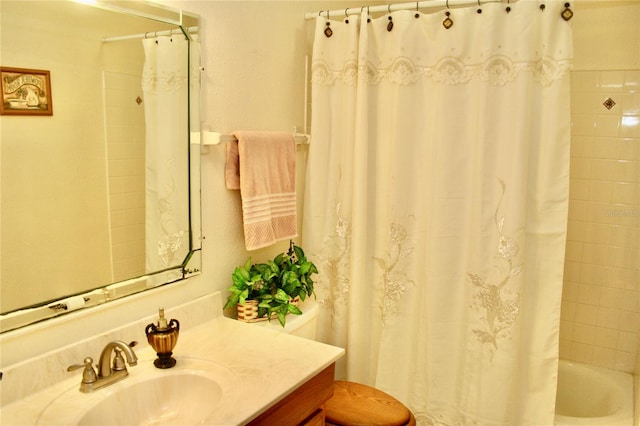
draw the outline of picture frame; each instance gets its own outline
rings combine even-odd
[[[49,116],[53,115],[52,98],[50,76],[50,71],[46,70],[6,67],[0,67],[0,92],[2,96],[0,104],[0,115],[40,115]]]

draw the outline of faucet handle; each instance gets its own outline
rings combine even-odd
[[[114,347],[115,355],[113,359],[112,371],[119,371],[126,370],[126,364],[123,355],[123,350],[118,347]],[[135,347],[139,343],[136,341],[132,341],[127,345],[131,348]]]
[[[119,371],[126,370],[126,364],[122,353],[122,349],[121,349],[117,347],[114,348],[115,354],[113,361],[112,370],[115,371]]]
[[[86,357],[83,362],[83,364],[74,364],[68,367],[67,370],[69,372],[74,371],[81,368],[84,368],[82,379],[82,383],[95,383],[97,380],[97,375],[93,366],[93,359],[90,357]]]

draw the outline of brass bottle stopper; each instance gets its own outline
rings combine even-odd
[[[164,315],[164,308],[159,308],[159,316],[157,325],[153,323],[148,324],[145,329],[145,333],[149,343],[156,352],[159,357],[153,362],[157,368],[166,369],[175,366],[177,361],[172,356],[172,352],[177,342],[179,334],[179,322],[175,319],[167,320]]]

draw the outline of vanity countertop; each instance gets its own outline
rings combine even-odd
[[[344,349],[306,339],[239,322],[221,316],[187,329],[182,329],[173,355],[178,361],[175,370],[195,360],[206,360],[226,369],[234,380],[224,381],[232,389],[225,389],[234,396],[215,410],[215,417],[210,418],[209,424],[222,425],[233,425],[246,424],[288,395],[301,385],[343,356]],[[43,410],[61,394],[79,388],[81,374],[80,370],[70,374],[70,378],[2,407],[2,425],[36,425]],[[90,404],[90,398],[98,398],[99,393],[109,393],[121,386],[126,386],[127,381],[164,373],[171,370],[158,370],[153,367],[154,352],[149,345],[145,344],[135,351],[139,359],[137,366],[129,367],[129,376],[120,382],[95,391],[89,394],[81,394],[78,389],[77,400]],[[64,414],[57,424],[75,424],[81,414],[72,409]],[[96,359],[101,348],[96,346],[94,354],[86,354]]]

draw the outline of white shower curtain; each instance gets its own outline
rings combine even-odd
[[[317,17],[312,68],[312,134],[305,191],[303,236],[305,248],[320,268],[316,293],[322,306],[319,329],[321,340],[347,348],[338,376],[376,386],[408,404],[420,424],[473,425],[549,425],[553,423],[557,365],[559,319],[568,201],[569,161],[569,70],[572,50],[570,25],[560,17],[564,2],[521,1],[514,4],[494,4],[429,13],[401,10],[367,22],[366,14],[328,21],[325,15]],[[443,26],[447,11],[453,24],[448,30]]]
[[[178,265],[183,261],[189,249],[189,192],[184,190],[188,187],[189,170],[188,165],[189,110],[188,83],[188,41],[181,35],[143,39],[145,58],[142,80],[144,99],[145,123],[145,146],[146,225],[145,229],[146,251],[146,272],[158,271]],[[176,277],[180,276],[180,271],[176,271]]]

